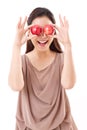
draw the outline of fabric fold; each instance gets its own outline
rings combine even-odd
[[[77,128],[72,117],[70,107],[69,101],[65,90],[62,86],[60,80],[61,82],[61,72],[63,65],[63,61],[62,63],[63,58],[63,54],[57,53],[55,59],[52,64],[47,67],[42,71],[41,72],[37,70],[34,68],[29,60],[29,58],[25,55],[22,56],[22,63],[24,79],[24,88],[19,93],[17,109],[16,118],[16,130],[77,130]]]

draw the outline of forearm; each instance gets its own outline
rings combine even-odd
[[[74,66],[72,54],[72,49],[71,45],[69,45],[65,47],[64,52],[64,64],[61,77],[61,82],[63,87],[67,89],[72,88],[74,86],[76,79],[75,69]]]
[[[21,55],[21,47],[20,47],[16,45],[13,46],[13,51],[12,56],[10,69],[8,79],[9,86],[14,90],[18,91],[22,89],[24,85],[23,77],[22,70]]]

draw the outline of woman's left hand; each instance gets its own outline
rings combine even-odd
[[[61,15],[59,15],[60,27],[55,24],[54,25],[55,29],[57,30],[56,33],[55,35],[54,33],[54,38],[57,38],[59,42],[63,44],[65,47],[68,43],[69,46],[70,42],[69,34],[68,30],[69,32],[69,27],[68,20],[67,22],[65,15],[62,21]]]

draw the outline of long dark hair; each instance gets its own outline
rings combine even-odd
[[[34,9],[29,16],[27,22],[28,25],[30,25],[35,18],[43,16],[47,16],[52,22],[54,25],[56,23],[55,19],[52,13],[49,9],[41,7],[38,7]],[[62,50],[59,43],[58,44],[58,40],[55,38],[54,37],[52,44],[51,42],[50,48],[51,50],[59,53],[62,53]],[[31,40],[28,40],[27,43],[26,48],[26,52],[24,53],[27,53],[33,50],[34,48],[33,44],[32,44]]]

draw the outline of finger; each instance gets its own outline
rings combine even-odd
[[[28,35],[27,38],[27,40],[30,40],[36,36],[34,35]]]
[[[24,33],[28,32],[26,31],[30,32],[30,28],[34,25],[30,25],[26,27]]]
[[[69,25],[68,21],[64,15],[64,25],[67,27],[69,27]]]
[[[27,41],[30,40],[29,34],[27,37]]]
[[[32,35],[32,32],[31,34],[30,29],[27,33],[28,40],[29,40],[35,37],[37,35]]]
[[[54,38],[54,34],[50,35],[49,34],[49,38]]]
[[[26,15],[22,24],[23,28],[24,27],[27,20],[27,16]]]
[[[18,23],[17,24],[17,28],[20,28],[21,24],[21,22],[22,18],[20,16]]]
[[[34,25],[30,25],[25,28],[25,32],[27,32],[29,30],[30,32],[30,28]]]
[[[58,37],[59,36],[55,35],[52,37],[57,39]]]
[[[64,26],[64,24],[60,14],[59,14],[60,26]]]
[[[63,43],[63,42],[59,34],[58,34],[53,37],[57,39],[59,43]]]
[[[55,28],[58,32],[62,32],[60,26],[59,28],[56,24],[55,27]]]

